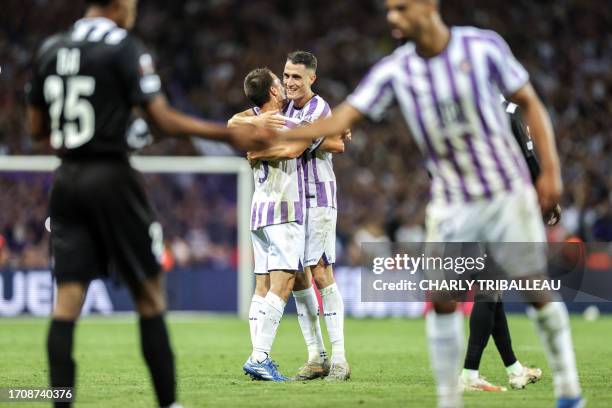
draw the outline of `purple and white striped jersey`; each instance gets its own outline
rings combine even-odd
[[[336,187],[336,178],[333,169],[332,158],[332,154],[318,149],[324,139],[319,139],[312,144],[304,153],[300,159],[303,171],[306,202],[306,208],[323,207],[328,207],[337,208]],[[301,108],[296,108],[292,100],[287,106],[284,111],[285,116],[295,119],[302,123],[306,122],[311,123],[321,118],[327,117],[331,115],[331,110],[328,103],[319,95],[315,95]]]
[[[253,231],[266,226],[291,222],[303,224],[305,207],[302,168],[299,158],[295,159],[268,161],[257,161],[252,167],[255,187],[251,207],[251,219],[250,226]],[[287,117],[284,131],[298,126],[299,121]],[[255,108],[254,113],[259,115],[259,109]]]
[[[529,173],[519,147],[513,137],[509,119],[499,101],[499,94],[510,96],[529,82],[529,75],[513,55],[505,41],[496,32],[470,27],[452,27],[449,45],[442,53],[432,58],[422,58],[417,54],[413,42],[402,45],[374,66],[356,89],[347,99],[348,103],[374,120],[379,120],[394,98],[398,103],[412,134],[425,157],[428,169],[432,176],[432,202],[447,203],[467,202],[488,198],[529,184]]]

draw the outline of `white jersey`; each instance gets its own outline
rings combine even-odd
[[[291,222],[304,223],[304,194],[302,168],[300,159],[294,159],[267,161],[257,161],[252,167],[254,178],[255,189],[252,200],[250,226],[253,231],[266,226]],[[284,130],[296,127],[300,122],[287,117]],[[253,109],[254,113],[259,115],[259,109]]]
[[[449,44],[443,52],[435,57],[426,59],[419,56],[413,43],[403,45],[375,65],[347,100],[354,107],[372,119],[379,120],[394,98],[398,102],[412,134],[427,160],[427,167],[432,176],[432,203],[443,203],[447,204],[485,199],[489,200],[505,192],[517,191],[530,183],[527,168],[519,147],[512,134],[509,119],[499,101],[499,94],[512,95],[529,81],[528,73],[513,55],[505,41],[496,32],[470,27],[453,27]]]
[[[336,178],[333,170],[332,157],[331,153],[318,150],[324,139],[319,139],[310,146],[300,158],[304,176],[304,180],[306,203],[306,208],[321,207],[328,207],[337,208],[336,190]],[[302,108],[295,108],[293,101],[288,104],[284,111],[285,116],[297,120],[301,123],[306,122],[311,123],[320,118],[324,118],[331,115],[331,110],[328,103],[318,95],[314,95]]]

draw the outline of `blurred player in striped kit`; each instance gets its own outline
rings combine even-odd
[[[345,131],[340,135],[318,140],[311,143],[298,142],[280,143],[264,151],[248,153],[251,160],[277,160],[287,157],[298,157],[303,176],[305,205],[305,235],[304,274],[296,274],[293,291],[300,325],[308,350],[308,361],[297,371],[296,380],[307,380],[324,377],[328,380],[347,380],[350,376],[350,368],[346,360],[344,345],[344,308],[343,301],[333,276],[333,265],[335,261],[335,235],[337,214],[336,181],[332,163],[332,154],[344,152],[343,138],[350,138],[350,131]],[[309,123],[332,114],[326,101],[311,90],[316,78],[317,60],[313,54],[303,51],[296,51],[289,54],[284,69],[283,80],[289,103],[281,108],[283,116],[274,111],[261,112],[254,109],[235,115],[229,122],[230,127],[251,122],[273,128],[283,127],[286,123]],[[270,287],[263,278],[258,278],[249,316],[252,339],[258,328],[259,310]],[[322,336],[319,320],[319,305],[312,281],[313,276],[322,297],[325,319],[332,347],[331,364],[328,358]]]
[[[562,190],[559,161],[549,116],[530,83],[528,73],[516,59],[503,39],[495,32],[469,27],[447,27],[440,17],[438,0],[386,0],[387,18],[395,38],[405,43],[377,63],[343,104],[334,110],[334,115],[309,126],[289,131],[279,139],[312,140],[338,133],[366,117],[379,120],[394,99],[398,102],[413,136],[426,159],[426,165],[432,176],[431,199],[427,211],[427,240],[431,242],[531,242],[530,251],[519,256],[509,256],[507,244],[501,251],[487,245],[488,256],[501,266],[508,277],[528,280],[545,278],[547,266],[542,244],[546,241],[541,215],[556,205]],[[559,408],[583,406],[566,307],[554,293],[539,292],[537,297],[527,297],[529,312],[543,343],[553,375],[555,396]],[[453,300],[436,299],[433,311],[428,314],[426,324],[432,366],[437,385],[439,407],[462,407],[458,384],[463,344],[463,323]],[[534,139],[541,163],[541,171],[534,189],[518,145],[513,139],[509,122],[499,101],[499,93],[520,106]]]

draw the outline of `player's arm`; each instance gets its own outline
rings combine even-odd
[[[266,137],[256,132],[251,128],[247,126],[229,129],[225,125],[203,120],[183,113],[171,107],[161,89],[161,81],[155,70],[152,56],[148,53],[143,44],[132,36],[128,36],[123,42],[115,59],[121,78],[128,88],[130,103],[134,106],[141,106],[152,124],[163,133],[172,136],[194,136],[207,139],[227,142],[240,149],[247,150],[251,148],[263,148],[267,146]]]
[[[251,109],[235,114],[228,122],[228,127],[232,128],[247,125],[251,125],[268,128],[269,129],[281,129],[285,124],[285,118],[276,111],[269,111],[256,116]]]
[[[231,140],[235,133],[224,125],[211,122],[187,115],[171,107],[163,94],[158,94],[143,106],[148,118],[153,124],[158,129],[166,135],[174,136],[178,136],[182,135],[189,136],[193,135],[212,140],[227,141]]]
[[[229,119],[227,123],[228,127],[235,127],[244,125],[253,124],[252,120],[255,116],[255,115],[252,109],[248,109],[243,111],[236,114]]]
[[[533,142],[529,130],[524,124],[519,110],[516,104],[505,102],[506,111],[510,117],[512,132],[521,150],[528,167],[532,181],[535,185],[540,173],[540,164],[533,148]],[[557,224],[561,218],[561,208],[559,204],[556,204],[553,209],[543,215],[544,220],[548,225],[553,226]]]
[[[342,135],[336,135],[329,137],[325,138],[322,143],[317,149],[329,153],[337,154],[341,154],[345,151],[344,136]]]
[[[508,98],[509,100],[517,104],[521,109],[525,122],[530,129],[531,135],[534,141],[540,164],[540,173],[535,183],[542,211],[546,213],[552,209],[559,202],[562,191],[562,185],[558,153],[555,144],[553,128],[548,114],[543,104],[537,95],[531,84],[527,83],[516,92]]]
[[[278,135],[279,140],[305,141],[311,143],[320,138],[325,138],[336,135],[341,135],[345,130],[350,128],[364,118],[363,114],[357,109],[347,102],[344,102],[332,111],[332,115],[324,119],[320,119],[309,125],[293,129]]]
[[[301,156],[308,147],[308,143],[303,141],[286,140],[277,143],[267,149],[256,151],[250,151],[247,156],[249,160],[265,160],[270,161],[274,160],[291,159]]]

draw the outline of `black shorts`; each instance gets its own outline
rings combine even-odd
[[[155,214],[145,192],[143,178],[129,163],[126,158],[113,158],[90,159],[64,159],[55,174],[50,200],[51,234],[51,245],[53,261],[53,273],[58,282],[80,282],[87,283],[96,278],[108,276],[118,278],[133,288],[145,279],[158,275],[161,270],[159,261],[163,247],[163,238],[160,224],[156,222]]]

